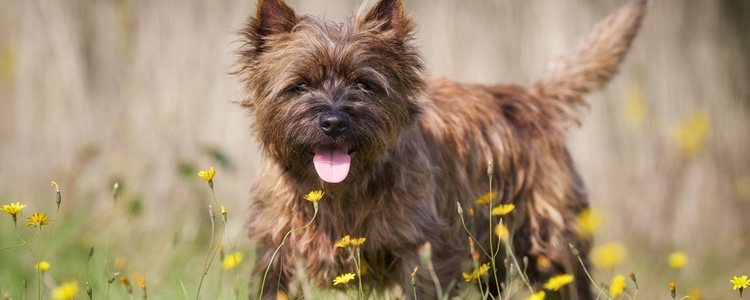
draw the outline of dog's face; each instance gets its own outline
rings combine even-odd
[[[325,22],[312,16],[299,16],[281,0],[259,0],[257,14],[243,31],[245,45],[240,52],[241,74],[249,94],[242,104],[249,108],[254,118],[254,129],[265,153],[282,165],[288,173],[302,180],[320,180],[334,184],[355,176],[382,156],[402,129],[413,122],[420,109],[419,99],[424,86],[421,59],[411,43],[413,23],[404,16],[401,0],[382,0],[343,23]]]

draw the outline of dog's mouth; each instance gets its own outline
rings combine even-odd
[[[339,145],[327,145],[319,147],[314,150],[313,163],[317,174],[320,178],[322,180],[329,183],[338,183],[343,181],[349,173],[351,162],[351,153],[354,151],[348,147]]]

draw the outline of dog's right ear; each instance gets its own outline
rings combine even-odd
[[[297,23],[297,19],[294,10],[281,0],[258,0],[257,12],[254,26],[258,37],[264,37],[276,34],[290,32]]]

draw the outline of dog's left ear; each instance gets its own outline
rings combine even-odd
[[[377,3],[364,11],[358,14],[357,22],[358,28],[366,28],[369,26],[376,26],[383,32],[392,30],[398,37],[403,37],[409,34],[412,28],[410,20],[404,15],[403,5],[402,0],[379,0]]]

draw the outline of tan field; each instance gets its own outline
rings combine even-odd
[[[80,299],[85,299],[85,282],[90,282],[95,298],[105,298],[109,286],[112,299],[126,298],[127,292],[120,280],[107,284],[113,272],[129,277],[138,298],[142,293],[136,281],[145,277],[150,299],[195,298],[212,236],[207,211],[212,192],[196,172],[214,165],[216,198],[229,211],[224,249],[243,251],[245,258],[236,271],[222,270],[218,255],[210,269],[201,293],[203,299],[246,298],[258,288],[250,274],[253,261],[252,246],[242,231],[250,186],[259,173],[260,154],[249,130],[250,118],[238,105],[244,89],[231,73],[239,43],[237,32],[255,8],[254,0],[200,1],[73,0],[68,1],[0,0],[0,205],[18,201],[26,205],[16,230],[9,215],[0,213],[0,294],[15,299],[46,297],[62,282],[77,280]],[[587,96],[590,108],[580,127],[571,129],[569,145],[590,192],[591,205],[604,217],[595,238],[597,244],[622,243],[627,255],[613,268],[592,270],[596,281],[608,285],[613,274],[637,273],[640,299],[671,299],[666,283],[675,281],[678,299],[691,293],[691,299],[734,299],[738,294],[729,282],[733,276],[750,274],[750,2],[742,0],[708,1],[660,0],[652,2],[649,13],[618,75],[605,89]],[[417,39],[431,75],[467,82],[532,84],[555,56],[569,49],[599,21],[626,1],[541,0],[463,1],[405,0],[406,6],[418,23]],[[359,7],[360,1],[288,0],[298,13],[309,13],[340,21]],[[38,211],[47,213],[51,220],[40,232],[25,226],[27,217]],[[670,268],[667,258],[672,251],[683,251],[689,259],[681,269]],[[59,183],[63,200],[59,213],[55,211],[55,192],[49,181]],[[37,259],[48,261],[52,267],[40,275],[34,270]],[[119,183],[117,201],[112,201],[113,183]],[[217,211],[216,233],[224,228]],[[632,297],[635,287],[629,281],[626,290]],[[528,294],[518,293],[514,299],[524,299]],[[318,297],[336,298],[325,292]]]

